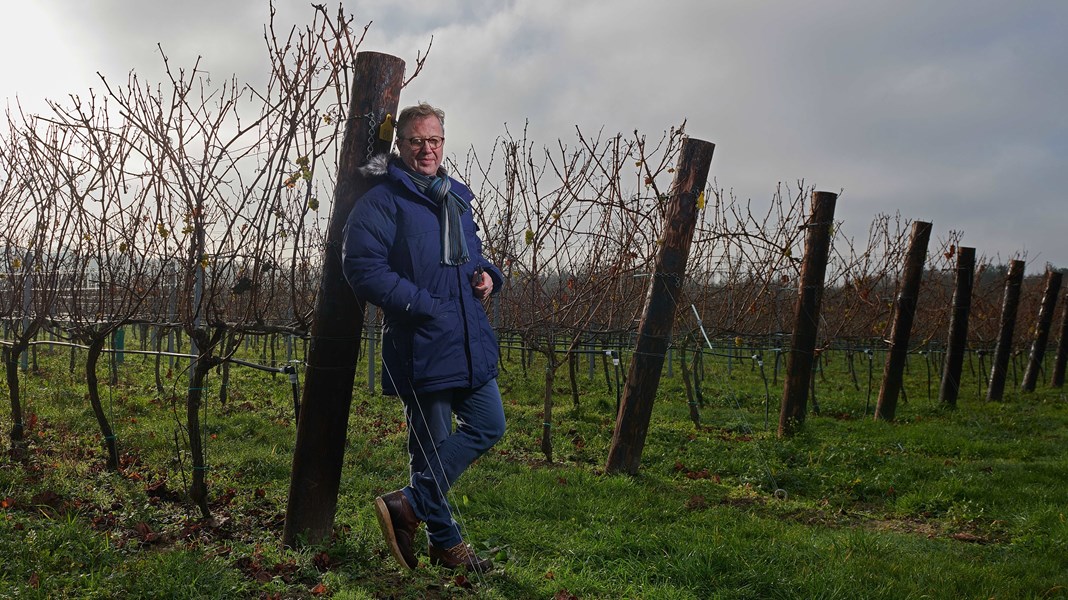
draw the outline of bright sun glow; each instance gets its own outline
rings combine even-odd
[[[25,110],[32,112],[44,110],[44,98],[64,99],[71,92],[84,89],[91,83],[87,77],[93,71],[82,66],[86,50],[78,48],[62,20],[53,17],[54,8],[31,2],[5,2],[5,19],[8,25],[0,39],[0,95],[0,104],[13,103],[17,95]]]

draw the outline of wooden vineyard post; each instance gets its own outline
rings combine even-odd
[[[1068,293],[1066,293],[1062,301],[1062,323],[1059,342],[1051,378],[1051,387],[1058,388],[1063,387],[1065,375],[1066,362],[1068,364]]]
[[[987,396],[987,401],[1000,401],[1003,397],[1009,363],[1011,356],[1013,338],[1025,265],[1024,261],[1014,259],[1010,264],[1005,284],[998,339],[995,348],[992,364]]]
[[[814,191],[811,200],[811,215],[806,227],[805,251],[801,269],[798,295],[795,307],[795,320],[788,353],[777,435],[781,437],[793,434],[804,423],[807,407],[807,398],[814,359],[822,294],[832,238],[832,230],[837,193]]]
[[[968,334],[968,325],[974,278],[975,256],[975,248],[958,247],[955,284],[946,353],[939,397],[941,405],[948,408],[955,408],[959,394],[960,382]]]
[[[673,321],[697,218],[699,199],[703,194],[715,146],[711,142],[688,138],[683,142],[667,208],[661,246],[657,254],[645,304],[639,326],[636,346],[621,399],[606,466],[606,473],[637,473],[666,352],[669,346]]]
[[[1060,291],[1062,280],[1062,273],[1049,269],[1046,276],[1046,284],[1036,326],[1028,363],[1021,386],[1021,392],[1034,392],[1038,376],[1044,358],[1055,311],[1057,297]]]
[[[928,222],[917,221],[913,223],[909,246],[906,252],[902,281],[898,293],[895,305],[895,314],[881,388],[874,416],[875,420],[894,420],[898,397],[901,393],[911,331],[915,313],[932,225]]]
[[[404,74],[404,61],[394,56],[372,52],[359,52],[356,58],[354,81],[339,161],[334,201],[326,236],[322,279],[316,300],[307,355],[307,366],[296,439],[283,538],[284,545],[295,546],[299,540],[313,545],[330,537],[336,508],[363,318],[363,305],[355,296],[343,275],[341,257],[344,225],[356,199],[368,190],[367,182],[356,169],[374,154],[388,152],[392,141],[392,122],[382,127],[388,116],[396,115]]]

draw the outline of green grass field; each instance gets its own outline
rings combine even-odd
[[[985,403],[967,366],[958,410],[942,411],[930,397],[923,357],[913,357],[896,423],[873,422],[867,410],[866,358],[858,391],[841,356],[831,355],[816,383],[821,415],[811,415],[799,436],[779,441],[774,434],[782,383],[770,383],[770,432],[765,429],[765,383],[748,360],[734,359],[729,377],[723,358],[706,357],[700,429],[692,424],[679,368],[662,380],[638,477],[603,475],[616,399],[599,368],[592,380],[582,368],[580,406],[572,406],[565,366],[557,378],[557,403],[553,413],[554,463],[547,463],[540,450],[543,363],[524,368],[510,361],[500,380],[510,427],[502,442],[463,477],[451,494],[469,541],[496,561],[497,569],[485,575],[448,573],[424,563],[414,572],[401,571],[388,555],[371,508],[374,495],[402,486],[407,477],[403,419],[398,401],[367,392],[366,367],[360,366],[351,413],[347,453],[333,539],[321,546],[285,551],[280,544],[295,431],[287,379],[234,366],[225,407],[218,402],[220,378],[212,373],[204,417],[213,521],[205,522],[184,496],[190,469],[180,425],[186,380],[176,369],[162,398],[156,391],[151,359],[127,356],[116,384],[102,390],[122,455],[120,474],[104,470],[104,451],[80,375],[69,375],[69,349],[39,350],[40,371],[21,374],[28,442],[25,459],[6,452],[0,464],[0,598],[755,598],[1068,598],[1068,404],[1062,391],[1041,387],[1033,394],[1008,393],[1004,402]],[[12,426],[9,409],[0,416],[4,435]]]

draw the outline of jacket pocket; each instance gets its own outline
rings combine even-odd
[[[457,300],[439,300],[438,308],[430,319],[417,325],[412,340],[413,378],[419,385],[450,380],[462,381],[468,377],[468,362],[463,333],[464,324],[458,310]]]
[[[479,320],[478,318],[480,335],[472,352],[480,352],[482,359],[481,364],[473,367],[476,383],[484,383],[498,376],[499,352],[499,343],[494,330],[483,312]],[[480,312],[483,310],[481,304],[477,307]]]

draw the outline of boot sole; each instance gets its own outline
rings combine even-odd
[[[383,534],[394,558],[400,565],[410,570],[414,569],[416,565],[409,564],[405,559],[399,547],[389,511],[387,506],[380,496],[375,499],[376,516]]]

